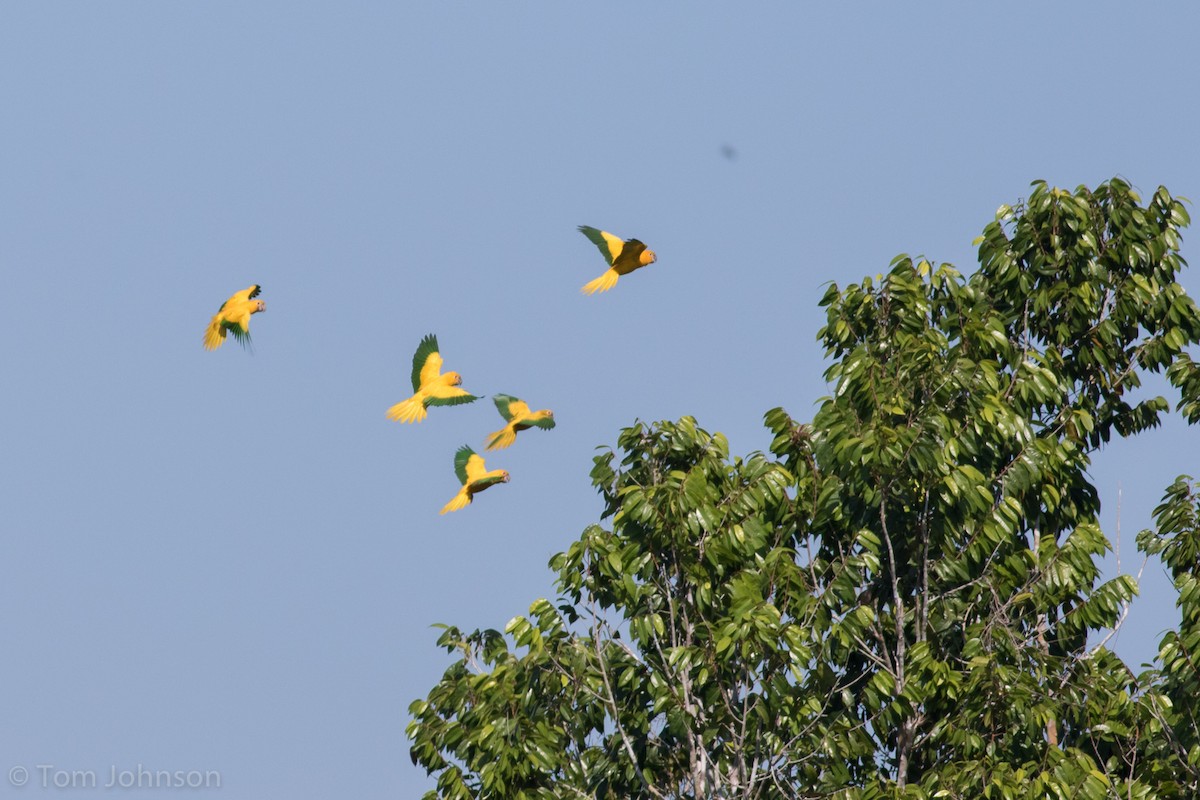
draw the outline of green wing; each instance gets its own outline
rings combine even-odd
[[[490,477],[488,478],[478,479],[471,484],[471,490],[477,492],[504,481],[503,477]]]
[[[424,406],[451,406],[470,403],[480,399],[480,397],[467,394],[462,396],[449,398],[427,398],[424,402]]]
[[[461,483],[465,485],[468,481],[467,474],[467,461],[476,454],[469,446],[464,445],[456,451],[454,462],[455,472]]]
[[[532,420],[527,424],[546,430],[553,429],[555,426],[555,420],[551,417],[547,417],[536,420]]]
[[[413,357],[412,380],[413,390],[417,392],[420,388],[420,373],[426,361],[430,354],[439,352],[437,340],[435,334],[430,334],[422,339]]]
[[[237,323],[226,321],[222,323],[222,328],[229,333],[244,347],[251,343],[251,339],[249,331]]]
[[[606,259],[607,263],[611,266],[614,261],[614,255],[611,251],[609,243],[603,231],[589,226],[579,226],[578,230],[597,246]]]
[[[509,410],[509,405],[513,402],[518,400],[518,398],[505,394],[496,394],[493,398],[496,406],[502,417],[507,421],[511,421],[512,415]]]

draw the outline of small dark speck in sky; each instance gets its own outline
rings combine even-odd
[[[720,151],[725,158],[731,161],[736,160],[737,156],[737,151],[730,145],[726,143],[721,146]]]

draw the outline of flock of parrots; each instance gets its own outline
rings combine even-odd
[[[388,408],[387,419],[407,423],[425,420],[429,406],[450,406],[474,402],[480,398],[460,388],[463,378],[455,371],[442,372],[443,362],[435,335],[431,334],[422,339],[413,357],[412,382],[414,395]],[[637,239],[623,240],[607,232],[588,226],[580,226],[579,230],[598,247],[610,267],[601,276],[583,286],[581,291],[587,295],[607,291],[617,284],[618,278],[657,261],[655,253]],[[244,347],[250,340],[249,323],[251,315],[265,310],[266,303],[258,298],[262,287],[254,285],[233,295],[222,304],[206,329],[203,340],[205,349],[213,350],[221,346],[230,332]],[[492,398],[505,423],[501,429],[489,435],[485,450],[505,449],[514,443],[518,432],[533,427],[549,430],[555,426],[553,413],[547,409],[532,411],[524,401],[506,394],[497,394]],[[470,504],[474,495],[495,484],[510,481],[506,470],[487,470],[483,458],[465,444],[455,454],[453,466],[462,487],[441,510],[441,514],[458,510]]]

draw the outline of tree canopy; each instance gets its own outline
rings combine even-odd
[[[1100,500],[1086,473],[1093,454],[1114,436],[1130,437],[1156,425],[1172,404],[1166,397],[1135,397],[1147,373],[1164,373],[1176,394],[1173,403],[1189,422],[1200,420],[1200,370],[1186,350],[1200,340],[1200,313],[1179,284],[1181,231],[1190,222],[1183,202],[1160,187],[1145,204],[1129,184],[1117,179],[1068,192],[1036,181],[1026,201],[1002,208],[977,240],[980,267],[971,274],[900,255],[882,278],[826,291],[827,322],[818,334],[828,353],[831,392],[808,423],[777,408],[766,412],[771,452],[732,457],[723,435],[705,431],[691,418],[630,426],[596,460],[590,478],[605,503],[604,517],[550,561],[560,596],[538,600],[501,630],[444,629],[438,642],[457,658],[425,698],[410,705],[411,756],[437,780],[428,798],[1200,798],[1200,492],[1186,475],[1167,488],[1152,529],[1138,535],[1139,548],[1162,557],[1179,589],[1180,622],[1163,640],[1155,667],[1138,675],[1090,634],[1111,629],[1138,589],[1128,574],[1102,581],[1098,561],[1110,545],[1099,523]]]

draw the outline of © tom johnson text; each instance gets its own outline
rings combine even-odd
[[[44,789],[97,789],[120,790],[157,789],[192,789],[221,788],[223,780],[218,770],[153,770],[139,763],[130,769],[113,764],[107,770],[75,769],[63,769],[53,764],[35,764],[32,770],[20,765],[14,766],[8,770],[9,783],[14,786],[25,786],[31,783]]]

